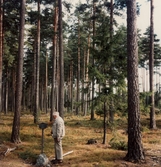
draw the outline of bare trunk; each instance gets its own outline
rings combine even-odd
[[[94,39],[96,34],[95,27],[95,15],[96,5],[94,0],[93,1],[93,51],[95,48],[95,43]],[[95,115],[94,110],[94,75],[92,78],[92,96],[91,111],[91,120],[94,120],[94,113]],[[92,60],[92,65],[94,69],[94,54]]]
[[[70,86],[69,84],[70,88],[70,101],[71,105],[70,108],[71,106],[71,111],[73,111],[73,60],[71,60],[70,67]]]
[[[4,87],[5,91],[5,92],[4,96],[5,98],[4,105],[4,111],[6,115],[8,111],[8,101],[9,87],[9,79],[8,81],[9,77],[9,73],[7,68],[6,70],[6,79],[7,77],[5,84],[4,83],[5,89]]]
[[[111,63],[110,69],[110,73],[112,76],[113,66],[113,58],[112,54],[114,53],[112,53],[113,41],[112,43],[113,37],[113,0],[111,0],[110,15],[110,44],[111,42],[110,47],[111,47],[110,50],[110,56],[112,57],[111,61],[110,65]],[[113,114],[114,110],[113,101],[112,95],[110,99],[109,116],[109,121],[112,122],[114,121],[114,112]],[[111,78],[109,82],[110,89],[110,93],[113,94],[113,81]]]
[[[85,67],[86,65],[85,78],[85,82],[86,82],[85,86],[87,90],[85,97],[86,101],[87,101],[86,104],[86,108],[88,111],[88,106],[90,106],[89,102],[90,104],[89,100],[90,102],[88,95],[89,97],[90,92],[89,94],[89,82],[88,71],[89,71],[88,67],[90,54],[91,41],[90,38],[91,40],[90,35],[89,33],[88,38],[88,47],[87,52],[86,63]],[[91,30],[92,23],[90,23],[90,28]]]
[[[48,98],[48,55],[46,52],[46,68],[45,72],[46,70],[45,75],[45,79],[44,92],[44,105],[45,111],[47,114],[48,110],[48,106],[47,108],[48,104],[47,106]]]
[[[59,60],[60,66],[59,64],[60,68],[59,67],[60,71],[60,77],[59,92],[59,101],[58,105],[59,103],[58,112],[59,112],[61,117],[64,118],[64,64],[63,49],[63,35],[62,28],[63,30],[62,23],[62,0],[60,0],[58,1],[59,11]]]
[[[77,66],[77,93],[76,100],[77,98],[76,112],[77,116],[79,113],[79,108],[80,104],[79,106],[80,100],[80,84],[79,86],[80,80],[80,24],[79,15],[78,17],[78,51]]]
[[[60,58],[59,51],[59,46],[58,42],[56,46],[57,46],[56,56],[57,54],[56,61],[56,79],[55,88],[56,100],[55,104],[56,102],[56,108],[55,106],[57,112],[58,110],[59,112],[59,94],[60,80],[60,68],[59,70],[60,66],[60,61],[59,63],[60,59],[59,56]]]
[[[143,149],[141,139],[140,118],[139,94],[138,70],[138,48],[137,37],[136,16],[136,0],[128,0],[127,3],[127,46],[128,62],[127,60],[128,68],[128,118],[128,152],[125,158],[129,161],[140,161],[144,159]]]
[[[39,80],[40,66],[39,68],[40,64],[40,0],[38,0],[37,4],[38,6],[38,13],[37,28],[37,41],[36,56],[36,80],[35,95],[35,102],[34,117],[34,123],[38,123],[38,113],[40,108],[39,105]]]
[[[56,53],[57,47],[57,36],[58,20],[58,13],[57,0],[55,4],[55,8],[54,23],[54,29],[53,44],[53,51],[52,66],[52,70],[53,68],[52,75],[52,82],[51,97],[51,111],[50,120],[52,120],[52,115],[56,107],[55,103],[56,101],[56,90],[55,92],[56,86],[56,55],[57,51]]]
[[[11,92],[12,96],[11,107],[11,111],[14,112],[15,112],[15,99],[16,85],[16,72],[15,68],[14,68],[11,73],[12,73],[12,94]]]
[[[3,6],[2,8],[3,4],[3,0],[0,0],[0,113],[2,110],[2,72],[3,68],[2,70],[3,64],[2,65],[3,50]]]
[[[86,49],[84,49],[83,63],[82,72],[83,70],[82,75],[82,91],[81,102],[82,100],[81,109],[82,113],[83,111],[84,117],[86,115],[85,108],[85,102],[86,104],[85,99],[85,69],[86,55]]]
[[[151,106],[150,107],[150,128],[152,129],[156,129],[155,111],[154,96],[154,86],[153,88],[154,84],[153,82],[154,66],[154,26],[153,17],[154,9],[153,0],[151,0],[151,11],[150,26],[150,47],[149,62],[149,76],[150,82],[149,80],[150,84],[150,93],[151,91],[150,102]]]
[[[34,115],[35,109],[35,104],[33,103],[35,103],[36,89],[36,43],[37,45],[36,39],[36,35],[34,40],[33,47],[33,53],[34,51],[33,57],[34,55],[33,60],[33,65],[32,80],[32,88],[31,92],[32,90],[31,95],[31,110],[33,113],[34,116],[35,114]]]
[[[105,101],[104,104],[104,119],[103,124],[104,128],[103,139],[103,143],[101,144],[106,144],[106,137],[107,125],[107,121],[106,123],[107,119],[107,109]]]
[[[24,43],[24,33],[25,15],[25,0],[22,0],[21,3],[21,14],[20,26],[19,43],[18,60],[17,68],[16,75],[17,73],[16,80],[16,90],[15,99],[16,97],[15,104],[15,108],[13,124],[11,137],[11,141],[15,143],[19,143],[21,142],[20,137],[20,115],[21,109],[22,93],[22,89],[23,79],[22,81],[23,75],[23,63],[24,49],[23,51]]]

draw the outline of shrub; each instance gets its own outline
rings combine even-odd
[[[112,138],[109,143],[111,147],[111,148],[119,150],[127,150],[127,142],[123,141],[125,140],[120,140],[116,138]]]

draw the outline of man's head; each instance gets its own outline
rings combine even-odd
[[[59,116],[59,112],[53,112],[53,118],[55,119]]]

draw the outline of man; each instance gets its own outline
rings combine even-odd
[[[53,123],[51,132],[55,143],[54,148],[55,146],[55,161],[52,163],[62,163],[63,161],[63,154],[62,143],[62,139],[65,135],[65,128],[63,119],[59,116],[59,112],[54,112],[53,115]]]

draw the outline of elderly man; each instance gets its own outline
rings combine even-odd
[[[51,129],[52,136],[54,140],[55,144],[55,161],[52,163],[62,163],[63,161],[63,154],[62,143],[62,139],[65,135],[65,128],[63,119],[59,116],[59,112],[54,112],[53,115],[53,120],[52,131]]]

